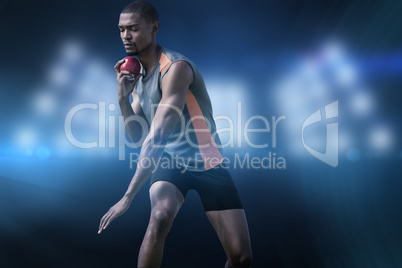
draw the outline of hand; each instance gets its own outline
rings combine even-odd
[[[129,207],[131,203],[131,202],[124,198],[123,198],[113,206],[109,209],[109,210],[102,218],[100,222],[98,233],[99,234],[105,229],[107,228],[112,221],[126,212]]]
[[[128,99],[130,95],[133,91],[134,87],[135,84],[142,75],[141,73],[139,74],[135,77],[133,74],[126,70],[120,71],[120,66],[127,60],[123,59],[119,61],[118,61],[114,67],[117,76],[118,92],[118,96],[119,100]]]

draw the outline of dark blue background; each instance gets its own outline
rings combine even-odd
[[[295,1],[176,1],[152,1],[159,13],[161,27],[156,40],[163,46],[180,52],[195,62],[203,74],[212,97],[215,113],[232,115],[237,101],[241,101],[245,117],[258,114],[267,117],[285,115],[289,124],[278,130],[278,147],[262,150],[243,146],[227,149],[227,156],[232,160],[236,152],[249,153],[253,156],[265,155],[268,150],[286,158],[286,170],[270,169],[232,169],[231,173],[239,190],[248,219],[254,258],[253,267],[402,267],[401,169],[402,159],[400,122],[401,118],[402,30],[402,3],[398,1]],[[125,56],[117,26],[120,11],[129,1],[26,1],[18,0],[0,2],[0,123],[0,267],[34,266],[65,267],[135,266],[138,252],[149,218],[148,183],[140,192],[128,212],[114,222],[101,236],[97,235],[99,220],[111,205],[121,198],[134,172],[127,159],[119,162],[117,148],[84,149],[64,147],[52,140],[64,135],[63,126],[67,111],[79,103],[103,101],[116,104],[117,94],[114,82],[114,63]],[[166,241],[163,267],[223,267],[226,259],[218,239],[206,217],[196,193],[190,192]],[[305,117],[335,100],[339,100],[339,166],[334,168],[314,158],[303,149],[299,131],[289,131],[292,124],[301,129],[297,116]],[[346,86],[331,76],[331,70],[318,77],[326,83],[323,97],[310,97],[309,88],[296,87],[287,92],[277,85],[283,80],[298,75],[305,61],[321,62],[321,56],[334,47],[342,51],[342,64],[350,64],[358,77]],[[75,133],[90,142],[97,135],[85,120]],[[359,93],[370,97],[369,105],[355,111],[354,96]],[[60,67],[67,78],[59,77],[51,71]],[[325,137],[325,124],[313,131]],[[36,100],[43,94],[51,98],[50,103]],[[262,143],[268,137],[261,134],[253,138]],[[120,115],[118,110],[107,115]],[[42,110],[46,103],[50,108]]]

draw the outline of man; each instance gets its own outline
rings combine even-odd
[[[135,1],[124,8],[120,15],[119,26],[121,37],[127,54],[137,56],[141,64],[141,75],[135,77],[130,72],[118,70],[125,60],[120,60],[115,66],[117,77],[119,103],[126,125],[126,130],[133,141],[141,141],[144,126],[138,128],[138,120],[129,120],[135,117],[142,117],[149,125],[149,132],[143,142],[135,173],[126,193],[121,200],[111,207],[101,220],[98,233],[107,228],[111,222],[126,211],[137,193],[147,180],[151,177],[150,197],[152,210],[148,227],[138,256],[138,267],[159,267],[162,260],[164,241],[189,189],[195,189],[199,194],[208,217],[219,237],[228,259],[225,267],[249,267],[251,263],[251,248],[246,218],[236,189],[230,175],[222,162],[223,158],[219,146],[220,142],[212,115],[211,103],[202,77],[196,66],[189,60],[180,54],[162,47],[156,43],[156,34],[159,28],[158,16],[154,6],[144,1]],[[168,166],[157,165],[162,158],[169,159],[173,162]],[[128,100],[131,93],[132,103]]]

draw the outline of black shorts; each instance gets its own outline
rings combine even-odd
[[[205,211],[211,211],[233,209],[243,209],[242,205],[236,188],[234,184],[231,176],[226,167],[221,164],[206,171],[189,171],[175,164],[168,167],[163,167],[160,164],[151,177],[150,182],[151,186],[155,181],[167,181],[175,185],[185,197],[188,191],[192,189],[196,191],[199,195]],[[162,157],[170,157],[166,152]],[[174,161],[172,157],[170,161]]]

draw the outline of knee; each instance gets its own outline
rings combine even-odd
[[[173,221],[174,217],[173,213],[170,213],[167,209],[157,208],[152,210],[150,224],[154,232],[160,233],[164,233],[169,231]]]
[[[252,256],[251,252],[247,251],[246,252],[242,252],[237,254],[235,254],[232,256],[231,257],[230,263],[232,268],[239,267],[251,267],[252,260]]]

